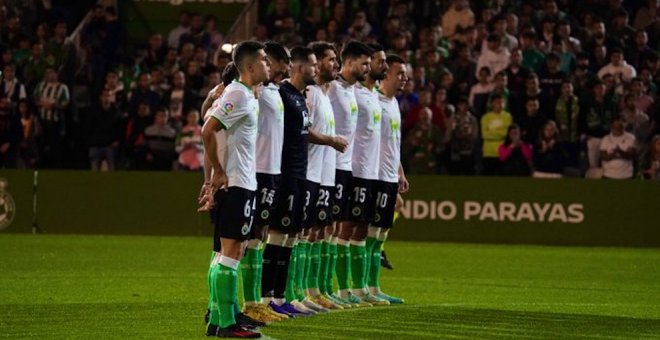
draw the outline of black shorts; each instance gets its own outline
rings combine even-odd
[[[376,210],[374,220],[374,226],[382,228],[392,228],[398,191],[398,183],[393,183],[381,181],[376,181]]]
[[[317,200],[319,193],[320,184],[307,180],[306,183],[306,187],[304,199],[305,209],[304,207],[303,222],[303,229],[307,229],[317,225],[316,210],[316,206]]]
[[[335,183],[335,187],[333,199],[332,210],[333,219],[336,221],[349,221],[349,203],[352,175],[351,171],[341,170],[336,170]]]
[[[255,216],[255,226],[268,226],[270,223],[272,213],[273,214],[277,200],[281,177],[280,175],[276,175],[257,173],[257,178],[258,188],[256,194],[257,202]]]
[[[316,205],[316,209],[315,213],[316,219],[316,225],[322,226],[326,226],[331,225],[334,220],[332,212],[334,193],[335,188],[331,186],[320,186],[318,193],[318,199]]]
[[[229,187],[228,191],[221,189],[217,191],[214,198],[216,207],[213,211],[215,224],[214,239],[214,250],[220,248],[219,244],[215,244],[215,242],[219,242],[219,238],[225,238],[244,241],[250,238],[256,204],[254,191],[249,190],[239,187]]]
[[[283,174],[281,178],[281,184],[278,196],[270,222],[269,228],[285,233],[296,233],[302,231],[303,221],[303,217],[305,205],[306,180],[291,177]]]
[[[349,221],[355,222],[370,223],[374,222],[375,214],[375,198],[376,180],[371,180],[355,177],[352,178],[351,190],[349,194],[350,206],[350,212]]]

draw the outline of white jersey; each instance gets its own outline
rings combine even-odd
[[[328,96],[331,102],[336,124],[335,130],[336,134],[342,137],[349,143],[344,153],[337,152],[336,165],[336,169],[348,171],[352,171],[352,164],[353,142],[354,136],[356,129],[358,113],[358,108],[354,90],[355,86],[348,83],[341,78],[331,82],[328,92]]]
[[[259,105],[258,132],[256,146],[256,172],[266,174],[277,175],[281,173],[282,148],[283,144],[284,126],[284,106],[279,92],[279,88],[275,83],[270,83],[266,86],[261,87],[261,94],[258,101]]]
[[[221,98],[217,99],[209,110],[212,117],[218,120],[225,127],[226,142],[217,146],[224,148],[224,157],[220,160],[229,181],[229,187],[239,187],[253,191],[257,189],[255,156],[256,150],[258,110],[259,110],[258,102],[252,90],[245,85],[236,80],[227,86]]]
[[[320,85],[311,85],[307,86],[306,101],[312,123],[312,128],[319,133],[323,135],[334,135],[335,126],[335,122],[332,105],[328,96]],[[324,163],[324,157],[326,150],[332,147],[310,143],[308,149],[307,180],[317,183],[321,183],[323,169],[326,165]]]
[[[223,160],[225,156],[226,146],[226,134],[225,130],[221,130],[215,133],[216,138],[218,159]],[[206,121],[207,117],[211,117],[213,113],[210,106],[204,114],[204,121]],[[217,101],[221,100],[224,93],[224,89],[223,92],[213,103]],[[221,84],[216,86],[209,92],[215,92]]]
[[[392,183],[398,183],[399,178],[399,174],[401,138],[401,117],[398,100],[394,97],[390,98],[381,93],[379,93],[379,100],[382,110],[381,136],[380,149],[380,159],[379,180]]]
[[[381,122],[382,112],[379,101],[377,89],[370,90],[361,84],[355,85],[355,94],[358,106],[358,118],[356,128],[356,133],[353,141],[354,145],[352,157],[352,173],[354,177],[371,180],[378,180],[379,175]]]
[[[603,175],[606,177],[616,179],[623,179],[632,178],[634,174],[634,170],[633,161],[631,160],[617,158],[607,161],[602,160]],[[636,140],[634,135],[625,131],[621,136],[615,136],[611,133],[602,138],[600,146],[600,151],[611,153],[615,152],[617,148],[622,151],[626,151],[630,148],[634,148],[636,144]]]

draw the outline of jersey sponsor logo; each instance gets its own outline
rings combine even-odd
[[[234,108],[234,105],[232,103],[228,102],[226,103],[225,103],[223,107],[223,112],[224,110],[225,114],[228,114],[232,112]]]
[[[247,223],[245,223],[241,229],[241,232],[243,236],[248,235],[251,229],[251,226]]]
[[[374,123],[376,124],[380,122],[381,120],[381,111],[378,109],[374,109],[373,111]]]

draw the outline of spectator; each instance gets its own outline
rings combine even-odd
[[[532,147],[521,139],[521,134],[520,129],[516,124],[512,124],[508,128],[506,137],[503,143],[499,145],[498,152],[501,170],[500,174],[506,176],[530,176],[532,172]]]
[[[576,54],[581,52],[582,48],[580,40],[572,36],[572,31],[570,22],[567,20],[561,20],[558,25],[557,30],[557,35],[564,43],[567,49],[572,55],[576,55]]]
[[[507,32],[507,27],[508,23],[504,14],[498,14],[492,21],[492,32],[501,36],[503,46],[506,50],[511,51],[518,47],[518,39],[512,35]],[[482,51],[486,46],[482,45]]]
[[[646,94],[646,89],[643,81],[641,77],[636,77],[631,80],[629,88],[630,92],[635,98],[635,107],[639,110],[643,112],[649,114],[650,110],[654,103],[654,98]]]
[[[506,68],[505,73],[507,77],[507,87],[512,98],[519,98],[526,89],[526,82],[531,72],[530,70],[522,65],[523,58],[521,49],[515,48],[511,53],[509,66]]]
[[[116,169],[116,152],[119,145],[120,137],[120,126],[119,122],[120,116],[118,109],[113,103],[110,91],[106,90],[102,90],[99,98],[99,102],[93,105],[86,116],[85,129],[87,144],[89,148],[89,157],[91,165],[91,169],[96,171],[100,170],[102,161],[105,160],[108,170],[113,171]]]
[[[479,136],[479,129],[476,117],[472,115],[469,109],[469,103],[466,97],[461,97],[457,103],[457,111],[454,117],[451,121],[450,131],[451,135],[450,142],[450,165],[449,169],[451,174],[456,175],[475,175],[475,153]]]
[[[447,91],[444,87],[439,87],[435,92],[432,103],[431,109],[433,113],[432,123],[445,131],[449,130],[448,129],[448,120],[453,116],[455,109],[453,105],[447,102]]]
[[[440,156],[442,152],[445,138],[443,131],[432,123],[432,111],[428,108],[424,108],[420,111],[421,119],[409,132],[403,147],[404,152],[403,154],[406,159],[409,173],[418,174],[436,174],[439,167]]]
[[[184,115],[198,106],[198,102],[197,97],[190,89],[186,87],[184,72],[176,72],[172,78],[172,82],[173,86],[172,89],[166,92],[163,98],[163,103],[170,113],[169,117],[171,125],[177,130],[181,129],[181,128],[187,119]]]
[[[539,72],[544,65],[545,61],[545,55],[537,48],[536,41],[536,35],[531,31],[526,31],[522,33],[520,43],[522,51],[523,60],[521,65],[527,68],[534,72]]]
[[[168,46],[171,48],[178,49],[181,37],[183,35],[189,32],[190,28],[190,14],[187,10],[183,10],[179,12],[179,25],[170,31],[168,35]]]
[[[456,58],[449,68],[454,77],[454,82],[461,96],[469,96],[470,92],[470,89],[475,82],[476,64],[470,57],[470,52],[469,47],[461,43],[460,46],[456,46]]]
[[[162,171],[172,170],[173,164],[176,157],[175,144],[176,131],[167,125],[168,115],[167,110],[163,108],[156,109],[154,117],[154,123],[145,129],[144,134],[146,149],[146,154],[145,158],[150,170],[164,170]]]
[[[413,128],[419,121],[423,120],[423,115],[421,111],[425,109],[430,107],[432,103],[432,99],[431,90],[427,88],[423,88],[419,93],[419,99],[417,105],[413,106],[405,117],[403,123],[403,128],[405,132]]]
[[[442,26],[445,36],[450,39],[453,38],[458,28],[466,28],[475,25],[475,16],[466,0],[454,0],[452,4],[442,16]]]
[[[608,36],[614,39],[618,42],[620,46],[625,46],[628,42],[633,41],[635,33],[635,29],[628,25],[629,16],[626,10],[621,8],[613,12],[612,20]]]
[[[19,143],[21,139],[21,125],[19,116],[12,110],[0,110],[0,168],[16,168],[17,154],[19,147]]]
[[[654,25],[657,27],[658,23],[657,16],[658,8],[660,7],[656,0],[647,0],[645,5],[643,6],[637,11],[634,22],[634,28],[640,30],[645,30]]]
[[[17,111],[20,118],[21,126],[21,139],[18,151],[18,168],[34,168],[38,161],[38,146],[37,141],[41,132],[41,126],[38,118],[31,109],[27,99],[22,99],[18,101],[17,107]]]
[[[579,150],[578,119],[580,108],[579,99],[573,94],[573,85],[568,81],[564,81],[561,85],[561,95],[557,101],[555,111],[555,116],[559,132],[559,138],[562,147],[567,152],[567,166],[573,167],[577,167],[578,163]]]
[[[539,112],[540,106],[539,98],[529,97],[525,104],[526,114],[519,119],[519,125],[521,132],[521,139],[528,144],[533,145],[537,142],[542,129],[548,119]]]
[[[653,51],[648,45],[648,35],[646,31],[642,30],[638,30],[635,34],[633,44],[626,49],[625,53],[625,58],[636,70],[640,70],[645,64],[645,59],[649,58]]]
[[[592,93],[585,101],[581,102],[580,114],[581,124],[581,132],[586,140],[587,154],[588,164],[590,168],[595,168],[600,167],[600,146],[602,138],[608,134],[610,125],[611,119],[616,113],[616,105],[605,96],[606,87],[600,80],[593,85]]]
[[[494,86],[493,90],[490,95],[488,102],[490,102],[490,98],[495,94],[501,95],[504,100],[504,106],[505,110],[509,111],[510,103],[510,93],[508,89],[508,78],[506,72],[502,71],[495,75],[494,82]]]
[[[561,178],[565,160],[565,155],[563,151],[559,146],[558,139],[558,133],[556,125],[554,121],[547,121],[544,125],[542,130],[538,138],[537,143],[533,150],[534,151],[533,162],[534,168],[533,177],[540,178]]]
[[[217,24],[217,17],[213,15],[207,15],[205,20],[204,27],[204,36],[203,41],[208,41],[207,51],[210,53],[214,53],[217,49],[221,47],[224,41],[223,35],[218,31]]]
[[[145,72],[139,75],[137,86],[131,93],[128,105],[128,110],[129,116],[134,116],[137,112],[139,102],[140,103],[146,103],[150,106],[150,111],[155,109],[161,102],[161,97],[155,92],[150,88],[151,84],[151,77],[149,73]]]
[[[206,49],[210,46],[210,36],[206,35],[204,28],[202,15],[199,13],[192,13],[190,17],[191,18],[190,23],[189,30],[180,37],[179,46],[183,46],[188,43],[193,43],[193,45]]]
[[[19,100],[26,99],[27,96],[25,87],[15,76],[15,69],[13,65],[6,65],[3,70],[5,71],[1,74],[2,80],[0,83],[0,113],[8,113],[14,110]]]
[[[487,109],[488,105],[488,99],[490,95],[494,88],[494,83],[489,81],[491,73],[490,68],[486,67],[482,67],[479,71],[479,82],[471,87],[469,100],[469,104],[473,109],[474,114],[477,118],[481,118],[485,113]]]
[[[502,37],[496,34],[489,34],[487,41],[487,47],[482,53],[477,62],[477,69],[480,70],[484,67],[487,67],[491,70],[492,74],[496,74],[506,69],[508,66],[510,59],[510,52],[502,46]],[[480,74],[476,74],[477,78]]]
[[[68,107],[70,100],[70,96],[68,87],[58,81],[58,76],[54,68],[47,66],[43,80],[36,86],[33,97],[38,111],[38,116],[42,127],[42,131],[39,142],[40,154],[40,164],[42,168],[57,168],[61,167],[63,141],[65,134],[65,112]]]
[[[405,118],[407,118],[411,111],[411,109],[419,104],[419,97],[415,91],[414,93],[414,82],[408,81],[404,86],[403,91],[398,94],[397,97],[402,116]]]
[[[640,155],[646,153],[647,143],[651,128],[651,124],[648,116],[636,107],[635,95],[631,93],[624,96],[624,107],[621,116],[623,122],[624,130],[634,135],[637,143],[635,146]]]
[[[644,177],[652,180],[656,180],[660,179],[660,135],[655,135],[651,141],[649,150],[648,150],[643,159],[641,167],[642,171]]]
[[[178,134],[176,142],[176,152],[179,154],[178,159],[179,167],[184,170],[193,171],[200,170],[203,163],[204,155],[201,134],[201,127],[199,124],[199,112],[194,109],[189,111],[186,116],[186,124]]]
[[[556,116],[554,112],[556,102],[561,93],[561,85],[568,75],[559,69],[560,57],[555,53],[551,53],[546,56],[546,67],[539,72],[539,79],[541,91],[543,92],[547,101],[544,105],[547,104],[546,106],[542,106],[543,112],[546,116],[552,119]]]
[[[145,65],[150,69],[161,66],[164,60],[165,54],[167,50],[165,45],[161,34],[157,33],[150,36],[148,42],[147,55],[145,59]]]
[[[51,65],[57,70],[60,75],[64,76],[63,83],[69,83],[73,81],[73,73],[75,68],[76,56],[75,46],[67,39],[67,25],[65,21],[59,21],[54,24],[53,36],[47,43],[43,44],[44,48],[44,54],[47,60],[49,60]]]
[[[126,110],[127,102],[127,97],[126,92],[124,89],[124,85],[119,81],[119,77],[116,71],[111,70],[106,74],[105,81],[104,85],[102,90],[107,90],[109,94],[111,103],[115,105],[122,115]]]
[[[483,140],[483,165],[484,175],[499,175],[499,169],[498,148],[504,141],[507,136],[507,129],[512,123],[512,117],[509,112],[504,111],[504,101],[501,95],[497,94],[491,98],[491,111],[481,118],[481,132]]]
[[[574,86],[576,95],[580,98],[584,98],[591,95],[591,89],[594,83],[598,81],[598,77],[594,73],[590,71],[589,66],[589,59],[586,53],[579,53],[576,57],[575,67],[572,72],[569,78],[571,82]]]
[[[636,141],[634,135],[624,131],[624,123],[622,117],[618,116],[613,116],[611,124],[611,132],[602,139],[600,148],[603,171],[603,177],[611,179],[631,179],[634,174],[634,170],[633,161],[636,155],[636,151],[635,147]]]
[[[137,107],[137,113],[133,116],[129,116],[124,135],[123,152],[123,157],[126,158],[129,164],[128,167],[132,169],[141,170],[147,169],[146,157],[145,130],[151,123],[153,119],[152,119],[148,102],[140,102]]]
[[[36,42],[31,45],[31,52],[30,56],[26,59],[22,67],[23,71],[23,79],[27,87],[28,91],[34,89],[36,83],[43,79],[44,73],[47,67],[49,66],[43,56],[43,47],[40,43]]]
[[[359,10],[354,13],[353,18],[352,24],[348,29],[348,34],[350,38],[359,41],[363,41],[371,34],[373,30],[371,24],[367,20],[366,12],[363,10]]]
[[[555,36],[552,47],[552,51],[558,55],[560,60],[559,65],[560,70],[566,74],[571,74],[575,66],[575,59],[573,54],[567,48],[564,40],[562,40],[560,36]]]
[[[268,8],[268,12],[265,17],[263,21],[267,26],[267,30],[272,37],[281,33],[284,26],[284,21],[286,18],[290,18],[292,14],[287,7],[287,1],[283,0],[274,0],[274,6]]]
[[[180,64],[178,58],[177,49],[169,47],[166,51],[163,64],[162,63],[161,68],[166,76],[171,76],[176,72],[180,70]]]
[[[637,75],[636,70],[623,59],[623,53],[621,49],[615,49],[610,51],[610,63],[605,66],[598,71],[598,76],[602,79],[606,74],[610,74],[614,76],[615,84],[618,88],[622,88],[618,91],[621,93],[623,84],[631,81]]]

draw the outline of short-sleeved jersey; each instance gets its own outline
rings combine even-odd
[[[358,106],[358,116],[355,135],[353,140],[352,173],[354,177],[373,180],[377,180],[379,174],[381,121],[382,115],[382,110],[379,102],[378,93],[376,89],[371,90],[359,83],[355,87],[355,94]]]
[[[355,86],[349,84],[344,80],[340,78],[331,82],[328,92],[328,96],[331,102],[335,119],[335,131],[338,136],[342,136],[349,143],[344,153],[337,152],[336,168],[340,170],[352,171],[352,163],[353,140],[356,128],[358,113],[358,108],[354,90]]]
[[[275,83],[270,83],[266,86],[261,87],[261,93],[258,100],[259,104],[258,131],[256,153],[256,169],[257,173],[276,175],[281,173],[281,168],[282,150],[284,130],[284,105],[279,92],[279,88]]]
[[[258,112],[259,108],[258,103],[251,88],[238,81],[234,81],[226,87],[222,97],[216,100],[210,110],[212,117],[220,122],[225,128],[226,143],[217,146],[224,148],[224,157],[220,160],[229,182],[229,187],[239,187],[249,190],[257,190],[255,152],[256,146]]]
[[[308,141],[309,133],[308,129],[310,124],[308,110],[305,99],[302,93],[288,81],[284,81],[280,87],[279,91],[284,105],[284,132],[281,170],[283,175],[305,180],[306,176],[308,156]]]
[[[400,163],[401,133],[401,117],[398,100],[394,97],[390,98],[379,92],[379,100],[382,110],[380,153],[379,180],[391,183],[398,183],[399,177],[398,171]]]
[[[325,135],[333,136],[335,131],[335,121],[331,103],[329,98],[322,87],[317,85],[311,85],[307,87],[306,94],[312,128],[319,133]],[[326,166],[324,163],[324,157],[326,150],[332,148],[328,146],[320,145],[310,143],[308,155],[307,180],[317,183],[321,183],[322,173],[322,169]]]

